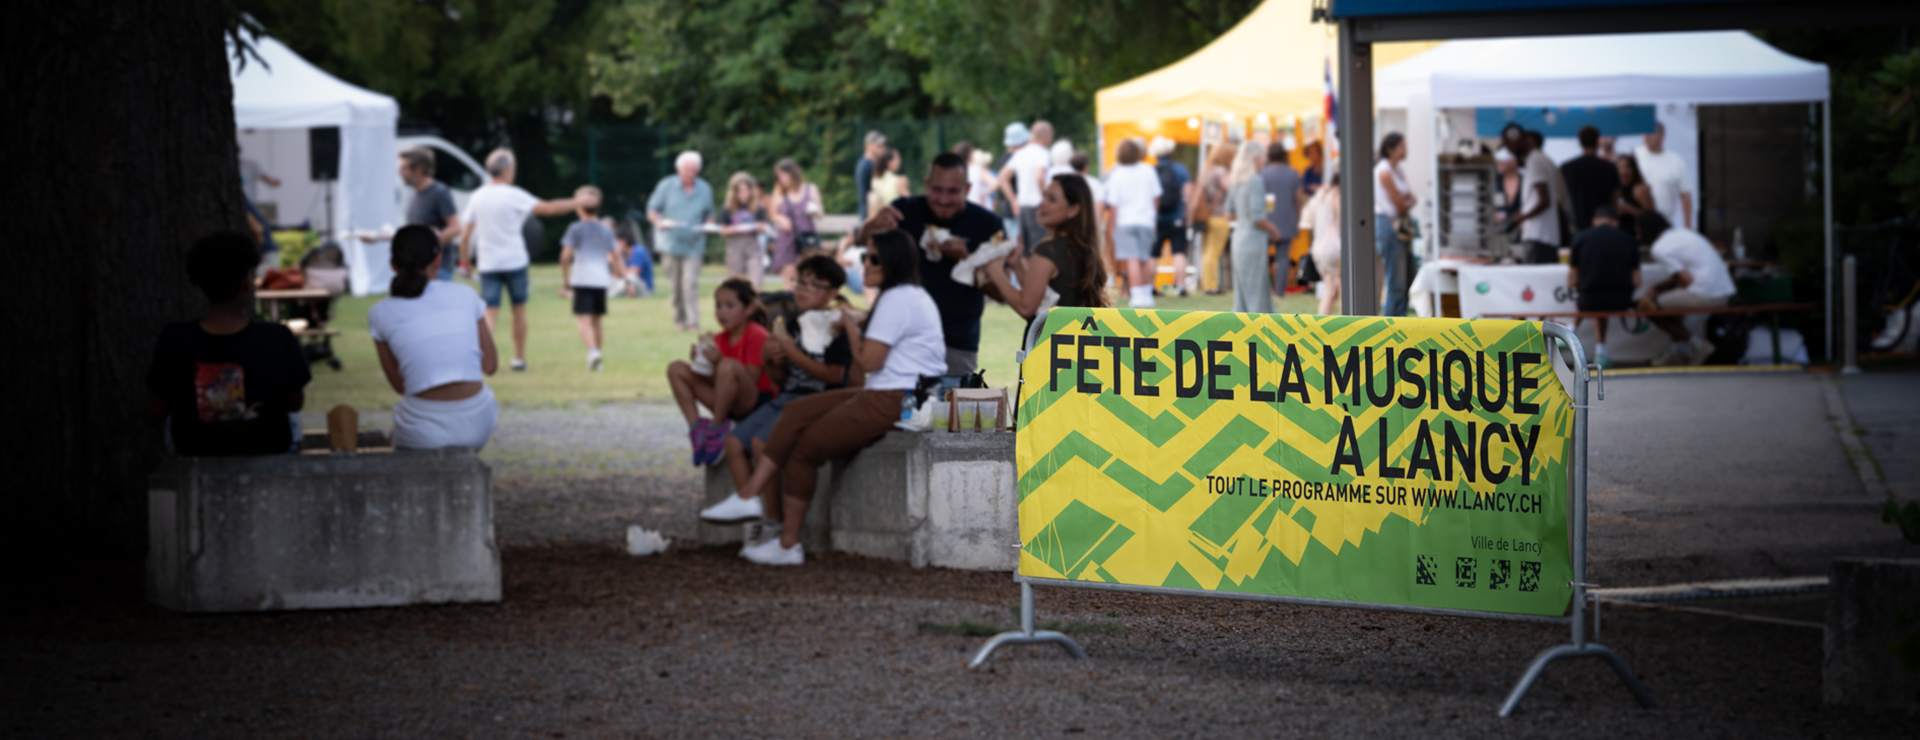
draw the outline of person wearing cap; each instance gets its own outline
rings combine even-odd
[[[1156,161],[1154,168],[1163,190],[1157,207],[1155,243],[1151,255],[1152,264],[1157,264],[1164,248],[1172,251],[1172,266],[1176,276],[1174,289],[1181,298],[1187,295],[1189,240],[1186,220],[1186,204],[1192,201],[1195,187],[1191,174],[1185,165],[1171,158],[1177,144],[1165,136],[1155,136],[1149,147],[1149,151]]]
[[[863,155],[856,165],[855,182],[859,220],[864,223],[869,216],[868,201],[878,163],[888,150],[886,135],[876,130],[869,130],[865,137]]]
[[[714,192],[707,182],[699,177],[703,162],[699,152],[689,150],[681,153],[675,160],[676,174],[661,178],[647,201],[647,217],[656,230],[655,244],[663,251],[661,270],[674,287],[672,299],[676,326],[683,331],[697,331],[699,323],[698,294],[698,275],[703,262],[707,238],[701,226],[714,224]]]
[[[1028,254],[1048,235],[1037,219],[1038,208],[1043,198],[1046,176],[1053,163],[1049,149],[1053,140],[1053,127],[1045,120],[1035,122],[1030,131],[1017,122],[1007,127],[1005,142],[1012,155],[1000,174],[998,189],[1008,200],[1013,216],[1018,220],[1022,252]]]

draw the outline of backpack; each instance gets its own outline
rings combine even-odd
[[[1155,165],[1155,170],[1159,178],[1162,194],[1159,200],[1158,216],[1171,218],[1177,222],[1184,209],[1183,195],[1178,176],[1174,168],[1176,164],[1170,160],[1162,160]]]

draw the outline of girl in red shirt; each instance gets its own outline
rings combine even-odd
[[[693,347],[688,360],[676,360],[668,367],[668,379],[676,401],[689,425],[694,465],[703,466],[717,462],[724,448],[724,441],[734,422],[744,417],[773,397],[773,384],[763,370],[762,349],[769,335],[765,324],[768,317],[758,301],[758,290],[746,279],[729,278],[714,291],[715,314],[722,327],[721,333],[706,335]],[[717,421],[700,416],[697,404],[714,410]]]

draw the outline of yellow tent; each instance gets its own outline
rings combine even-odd
[[[1310,22],[1313,0],[1267,0],[1214,42],[1174,64],[1096,93],[1096,120],[1102,131],[1103,160],[1110,168],[1118,142],[1127,137],[1165,136],[1177,142],[1197,145],[1201,139],[1198,121],[1218,121],[1245,129],[1263,118],[1279,129],[1298,118],[1317,120],[1324,103],[1327,64],[1335,56],[1334,26]],[[1376,44],[1374,65],[1381,67],[1436,45],[1432,43]],[[1318,138],[1316,126],[1314,135],[1297,132],[1302,140]]]

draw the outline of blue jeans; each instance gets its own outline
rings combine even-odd
[[[457,241],[443,246],[441,257],[441,264],[437,278],[441,281],[452,281],[459,255],[459,250]]]
[[[1398,239],[1393,228],[1392,217],[1376,215],[1376,226],[1375,230],[1376,248],[1384,264],[1384,293],[1380,315],[1388,317],[1405,317],[1408,307],[1407,262],[1409,247]]]
[[[481,294],[485,305],[491,308],[498,308],[501,304],[501,295],[503,286],[509,294],[512,305],[524,305],[529,300],[529,269],[524,267],[517,270],[501,272],[480,272]]]

